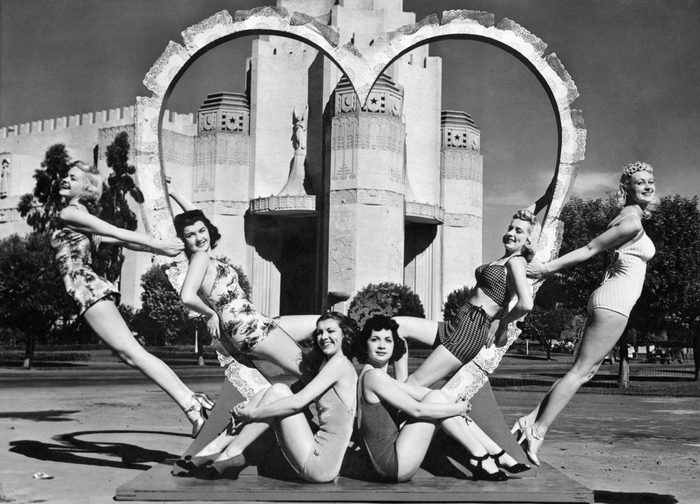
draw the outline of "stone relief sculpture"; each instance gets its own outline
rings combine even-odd
[[[9,159],[3,157],[0,166],[0,198],[5,198],[9,195],[10,177],[11,174],[10,169],[10,164]]]

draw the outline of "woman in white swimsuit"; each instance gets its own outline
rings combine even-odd
[[[544,398],[533,411],[517,420],[511,432],[519,434],[519,442],[527,442],[526,451],[529,458],[534,464],[539,465],[538,452],[547,431],[554,420],[581,386],[595,375],[603,359],[614,347],[627,325],[630,312],[641,293],[645,277],[647,261],[653,257],[656,249],[642,227],[642,219],[649,217],[648,206],[655,201],[655,187],[652,167],[648,163],[634,162],[623,168],[617,197],[622,209],[617,217],[609,225],[606,231],[586,245],[546,264],[532,263],[527,266],[528,277],[540,278],[581,263],[608,249],[614,249],[613,259],[606,271],[601,285],[590,296],[588,306],[589,317],[574,364],[567,374],[555,383]]]

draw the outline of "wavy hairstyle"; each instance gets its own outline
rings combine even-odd
[[[173,219],[173,221],[177,236],[184,242],[184,228],[200,221],[207,227],[210,237],[210,246],[213,250],[216,246],[218,241],[221,237],[217,227],[211,223],[211,222],[199,208],[194,210],[189,210],[177,215]],[[186,255],[189,256],[190,252],[185,248]]]
[[[94,215],[100,214],[100,200],[102,195],[104,182],[101,175],[95,166],[78,160],[70,164],[70,168],[77,167],[83,172],[85,184],[82,192],[78,197],[78,201],[87,208],[88,212]]]
[[[359,336],[355,341],[353,348],[354,356],[360,363],[364,364],[368,361],[367,343],[373,331],[389,330],[391,332],[394,346],[389,362],[392,363],[400,359],[407,351],[406,341],[399,337],[398,332],[399,325],[396,321],[384,315],[373,315],[365,324]]]
[[[615,195],[616,202],[619,207],[623,207],[629,204],[629,188],[632,176],[635,173],[643,171],[653,174],[654,170],[652,166],[648,163],[639,161],[636,161],[623,167],[619,183],[618,189]],[[647,219],[651,216],[651,212],[647,209],[645,209],[642,214],[642,218]],[[650,206],[653,207],[656,202],[656,196]]]
[[[541,226],[537,218],[533,212],[527,209],[520,209],[513,214],[512,219],[516,219],[528,222],[531,226],[528,239],[527,240],[527,244],[522,247],[521,253],[528,263],[531,262],[534,257],[536,250],[534,244],[532,243],[537,241],[541,230]]]
[[[343,337],[341,345],[341,349],[343,353],[348,359],[352,359],[352,351],[355,339],[356,339],[356,332],[352,320],[339,312],[332,311],[325,313],[318,318],[315,325],[325,320],[335,320],[343,333]],[[321,354],[321,350],[318,344],[317,337],[319,333],[316,328],[313,333],[312,344],[313,350]]]

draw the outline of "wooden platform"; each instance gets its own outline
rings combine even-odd
[[[506,482],[496,483],[446,477],[436,477],[422,470],[410,482],[398,484],[376,483],[341,477],[333,484],[311,484],[280,480],[257,475],[255,468],[249,467],[235,480],[223,480],[209,481],[171,476],[169,465],[158,465],[117,489],[114,500],[127,501],[227,501],[232,502],[249,501],[284,502],[419,502],[508,503],[593,503],[593,492],[549,466],[542,466],[536,478],[511,478]]]
[[[550,466],[545,465],[511,477],[508,481],[497,483],[471,480],[471,474],[465,467],[465,451],[443,433],[438,432],[420,470],[410,482],[398,484],[372,482],[371,461],[359,459],[358,451],[348,450],[340,479],[331,484],[309,484],[298,480],[279,450],[272,434],[268,433],[269,438],[255,441],[261,445],[250,447],[252,453],[257,453],[259,458],[254,465],[246,468],[237,479],[211,481],[171,476],[171,465],[158,465],[116,489],[115,500],[132,501],[164,501],[197,502],[218,501],[241,502],[261,501],[270,502],[353,502],[358,503],[383,502],[546,503],[593,503],[593,492]],[[488,382],[471,400],[473,407],[471,416],[478,425],[504,449],[520,462],[527,462],[526,456],[510,434]],[[195,454],[220,432],[230,420],[229,410],[243,399],[239,392],[225,380],[209,419],[200,434],[187,449],[185,454]]]

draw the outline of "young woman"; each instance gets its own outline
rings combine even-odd
[[[520,472],[530,468],[524,464],[519,464],[486,435],[467,415],[470,403],[463,401],[455,402],[442,391],[400,382],[389,376],[387,370],[389,364],[406,357],[406,344],[398,335],[398,326],[395,321],[379,314],[367,321],[354,347],[355,357],[363,364],[358,383],[358,412],[357,419],[361,439],[376,471],[382,479],[395,482],[409,481],[419,468],[429,447],[437,424],[469,452],[469,464],[475,480],[504,481],[509,477],[498,468],[502,467],[512,472]]]
[[[245,424],[234,437],[225,431],[191,460],[191,469],[195,476],[211,479],[226,477],[235,477],[246,462],[244,451],[249,445],[271,426],[275,429],[279,445],[288,461],[300,478],[311,483],[321,483],[333,481],[338,475],[351,435],[355,416],[357,375],[354,367],[348,358],[354,334],[349,321],[343,314],[329,311],[318,319],[313,342],[323,358],[317,374],[303,389],[294,394],[285,384],[276,384],[255,396],[250,402],[237,405],[232,412],[236,421]],[[319,429],[313,432],[302,410],[314,400],[318,413]]]
[[[180,294],[182,302],[189,308],[205,316],[209,334],[230,354],[234,350],[270,361],[296,376],[302,376],[302,351],[297,342],[310,339],[315,327],[316,315],[284,316],[274,319],[261,314],[247,298],[239,283],[238,274],[232,265],[213,256],[211,252],[221,237],[217,229],[202,212],[181,196],[171,191],[170,195],[185,211],[175,216],[174,223],[178,237],[183,241],[189,261],[189,267]]]
[[[496,346],[503,346],[507,341],[507,328],[510,323],[517,320],[531,310],[533,305],[532,293],[526,277],[526,265],[535,255],[530,243],[539,233],[539,225],[534,214],[526,209],[515,213],[503,239],[505,254],[495,261],[479,266],[476,270],[476,283],[466,304],[460,308],[454,319],[447,324],[413,317],[400,316],[395,318],[399,326],[399,333],[401,337],[435,347],[431,354],[407,380],[412,384],[428,386],[443,378],[451,375],[463,365],[471,361],[485,345],[489,346],[495,341]],[[498,326],[493,337],[490,333],[491,324],[498,319]],[[517,303],[509,310],[509,303],[517,295]]]
[[[117,306],[120,295],[115,286],[92,271],[92,256],[100,243],[116,243],[131,249],[172,256],[177,255],[183,248],[179,240],[169,241],[156,240],[145,235],[116,227],[100,219],[94,215],[102,190],[102,178],[94,168],[82,162],[75,162],[59,185],[59,194],[67,204],[60,212],[62,227],[52,234],[52,245],[56,251],[56,257],[68,294],[77,302],[79,313],[95,333],[127,364],[138,369],[156,383],[183,409],[193,426],[192,436],[196,435],[203,425],[205,410],[213,408],[213,403],[203,394],[195,393],[185,385],[166,364],[146,351],[135,339],[118,311]]]
[[[513,428],[513,433],[519,432],[521,442],[527,442],[526,451],[529,458],[534,464],[539,465],[538,451],[551,424],[580,387],[595,375],[603,359],[614,347],[627,325],[630,312],[641,293],[645,277],[647,261],[653,257],[656,249],[642,227],[642,219],[650,217],[648,207],[655,199],[655,184],[652,167],[648,163],[636,162],[623,167],[617,197],[622,210],[610,223],[606,231],[585,246],[566,254],[547,264],[532,263],[527,268],[528,275],[534,278],[540,278],[581,263],[606,250],[614,249],[612,261],[606,271],[601,285],[590,296],[588,306],[589,316],[574,364],[567,374],[555,383],[539,405],[527,415],[518,419]]]

